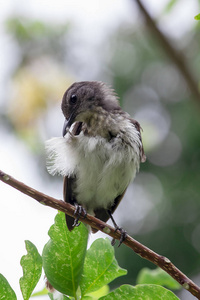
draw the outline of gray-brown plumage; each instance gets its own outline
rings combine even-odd
[[[63,129],[63,141],[54,139],[47,142],[47,150],[51,159],[51,165],[48,170],[53,174],[57,173],[64,176],[64,200],[74,205],[80,205],[89,213],[106,222],[117,207],[123,196],[129,184],[134,178],[136,173],[139,169],[140,162],[144,162],[146,158],[144,154],[140,131],[140,124],[123,111],[120,106],[115,92],[103,83],[95,81],[85,81],[72,84],[65,93],[62,100],[62,110],[66,120]],[[74,228],[74,217],[66,216],[67,225],[70,231]],[[97,229],[92,229],[94,233]]]

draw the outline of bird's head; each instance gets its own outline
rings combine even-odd
[[[92,116],[95,111],[100,107],[107,111],[119,110],[120,108],[116,95],[113,90],[106,86],[103,82],[95,81],[84,81],[80,82],[77,82],[71,85],[64,94],[62,101],[61,107],[66,120],[64,124],[63,131],[63,136],[64,136],[73,123],[77,121],[83,122],[87,122]]]

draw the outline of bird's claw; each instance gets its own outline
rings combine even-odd
[[[66,130],[66,134],[67,133],[72,137],[70,138],[75,138],[75,136],[70,130],[70,128],[67,128]]]
[[[120,247],[123,242],[126,238],[127,237],[127,233],[124,229],[117,226],[115,229],[115,233],[118,229],[119,230],[121,234],[119,243],[118,247]],[[113,238],[111,242],[111,245],[114,246],[116,241],[114,238]]]
[[[83,213],[84,219],[87,215],[87,212],[86,211],[81,205],[75,204],[75,209],[76,207],[74,214],[76,217],[74,221],[73,227],[77,227],[82,223],[78,221],[80,220],[79,219],[82,213]]]

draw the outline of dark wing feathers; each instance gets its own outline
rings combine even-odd
[[[140,150],[140,158],[141,162],[145,162],[146,160],[146,155],[144,154],[144,150],[142,142],[141,133],[142,128],[141,127],[139,123],[140,122],[138,122],[135,120],[131,118],[129,118],[130,121],[135,127],[139,133],[140,138],[141,142],[142,147],[141,145]]]
[[[97,218],[103,221],[103,222],[107,222],[110,217],[108,213],[108,209],[96,209],[95,211],[94,209],[95,217]],[[112,215],[118,206],[124,195],[126,191],[126,189],[122,194],[116,197],[113,204],[109,210],[110,210],[110,211]],[[92,232],[95,233],[98,231],[97,229],[93,228],[92,227]]]
[[[63,193],[64,197],[64,201],[73,205],[75,204],[75,202],[72,196],[72,186],[73,178],[70,178],[66,176],[67,177],[64,177]],[[65,216],[67,225],[69,230],[71,231],[74,227],[73,226],[74,222],[74,218],[66,214]]]
[[[105,222],[107,222],[110,217],[108,213],[108,210],[104,209],[97,209],[93,212],[95,213],[95,217]],[[118,206],[124,195],[126,191],[126,189],[123,193],[115,198],[114,203],[110,209],[109,209],[112,215]],[[139,133],[140,139],[142,144],[141,132],[141,128],[140,124],[136,120],[129,118],[130,121],[135,127]],[[141,162],[145,162],[146,160],[146,155],[144,154],[143,143],[140,149],[140,158]],[[95,233],[99,230],[95,230],[97,229],[92,228],[92,232]]]

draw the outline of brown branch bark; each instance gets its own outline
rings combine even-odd
[[[200,104],[200,92],[198,88],[198,84],[196,79],[194,77],[182,53],[173,47],[169,40],[167,38],[157,26],[156,23],[140,0],[135,0],[138,5],[139,8],[146,21],[148,27],[154,34],[155,35],[162,46],[167,55],[173,62],[182,75],[196,101]]]
[[[184,274],[167,258],[156,253],[131,237],[128,234],[123,243],[132,249],[137,254],[163,269],[181,285],[198,299],[200,299],[200,288],[191,280]],[[75,207],[61,200],[56,199],[40,192],[34,189],[15,179],[9,175],[0,170],[0,180],[5,183],[13,187],[23,193],[38,201],[39,203],[44,204],[51,207],[63,212],[74,217]],[[107,234],[113,238],[119,240],[121,235],[117,230],[116,232],[114,228],[100,220],[88,214],[85,218],[81,216],[80,219],[82,222],[87,224]]]

